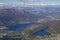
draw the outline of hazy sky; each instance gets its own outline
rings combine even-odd
[[[0,4],[25,4],[23,3],[28,4],[60,4],[60,0],[0,0]]]

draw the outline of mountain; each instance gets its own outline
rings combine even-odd
[[[24,10],[28,12],[39,16],[41,18],[36,22],[38,22],[42,23],[51,21],[56,20],[60,20],[60,6],[58,5],[56,6],[55,4],[54,6],[52,5],[48,6],[50,5],[46,6],[42,6],[36,7],[27,7],[23,8]]]
[[[33,14],[27,11],[24,10],[24,9],[12,8],[14,7],[10,8],[6,8],[0,9],[0,25],[7,25],[18,24],[22,24],[26,23],[33,22],[37,21],[39,18],[39,16]]]
[[[18,24],[25,23],[34,22],[38,22],[42,23],[47,22],[54,20],[60,20],[60,6],[53,5],[55,6],[52,5],[48,6],[50,5],[46,6],[42,6],[36,7],[38,6],[32,7],[34,6],[27,7],[15,6],[16,7],[9,5],[11,6],[6,6],[0,7],[0,20],[1,24],[10,24],[8,25],[13,24],[20,23]]]

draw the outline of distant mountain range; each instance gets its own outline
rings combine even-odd
[[[10,6],[12,7],[8,6],[6,6],[0,7],[0,25],[5,24],[3,25],[7,24],[5,25],[16,24],[26,23],[33,22],[42,22],[40,23],[44,22],[42,23],[54,20],[60,20],[60,6],[57,6],[53,5],[55,6],[49,5],[51,6],[42,6],[36,7],[38,6],[25,7],[16,6],[14,7]]]
[[[51,5],[49,6],[45,6],[33,7],[25,7],[24,10],[35,15],[39,16],[41,18],[36,22],[42,22],[40,23],[44,22],[42,23],[54,20],[60,20],[60,6],[53,5],[55,6]]]
[[[21,24],[24,23],[22,24],[27,23],[34,22],[38,20],[39,18],[40,17],[29,12],[22,9],[12,8],[3,8],[5,9],[0,9],[0,26],[2,24],[6,25],[4,24],[8,25],[12,24],[10,25],[15,24]]]

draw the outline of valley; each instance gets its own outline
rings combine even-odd
[[[40,38],[44,39],[44,38],[46,39],[49,40],[49,38],[52,38],[51,35],[53,36],[54,35],[56,37],[55,35],[60,35],[60,31],[59,30],[60,30],[60,7],[55,5],[55,6],[50,5],[50,6],[39,6],[38,8],[36,5],[35,7],[32,6],[32,7],[20,7],[20,6],[13,7],[11,6],[10,8],[9,6],[5,6],[5,7],[0,7],[0,38],[2,38],[2,40],[6,39],[7,40],[11,39],[11,40],[17,40],[18,39],[18,40],[40,40]],[[53,40],[53,39],[50,39]],[[56,34],[54,35],[54,34]],[[48,36],[50,36],[48,37]],[[59,37],[60,37],[60,36]],[[54,38],[54,37],[53,37]],[[58,40],[59,40],[59,39]]]

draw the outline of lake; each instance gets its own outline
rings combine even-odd
[[[5,30],[8,30],[20,32],[30,27],[30,26],[34,24],[35,23],[27,23],[29,24],[25,23],[27,24],[19,24],[8,26],[9,27]]]
[[[27,24],[19,24],[8,26],[8,28],[4,30],[8,30],[20,32],[28,28],[35,23],[29,23]],[[47,27],[45,28],[44,28],[37,32],[32,35],[39,36],[37,35],[41,36],[47,35],[51,34],[45,31],[46,30],[49,28]]]
[[[47,26],[46,28],[44,28],[33,34],[35,36],[46,36],[51,34],[45,30],[49,29],[48,28]]]

